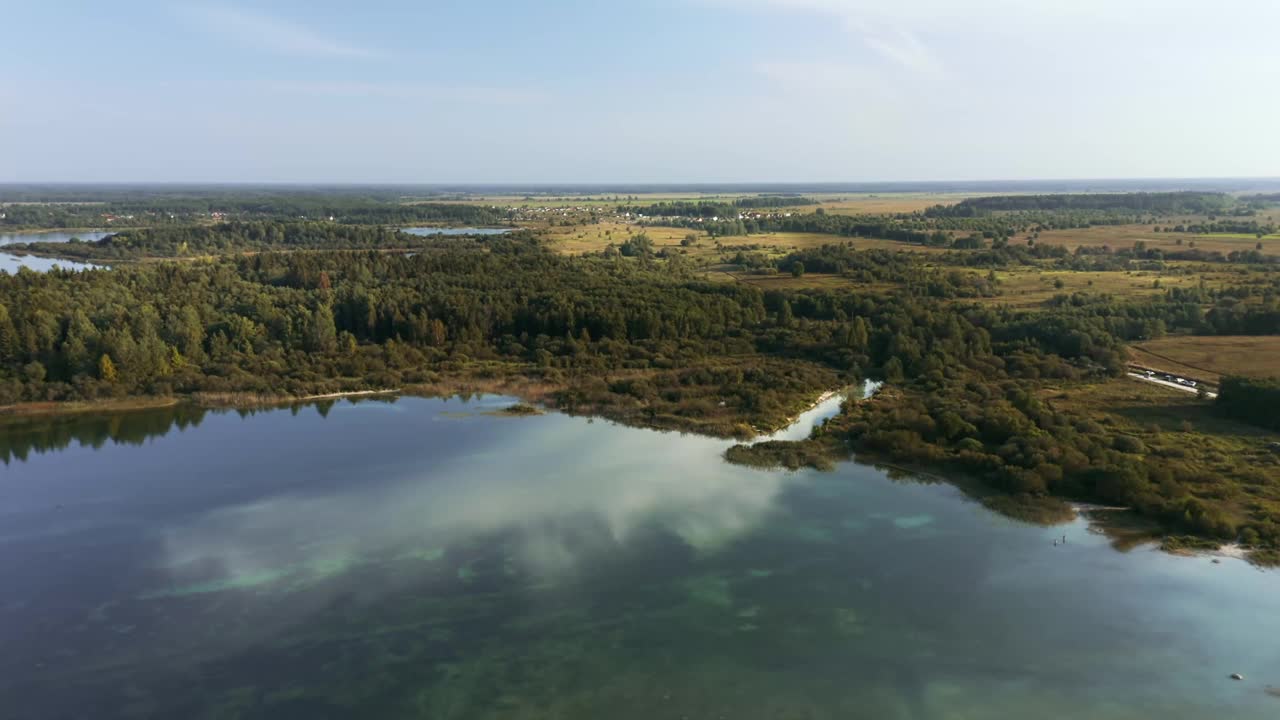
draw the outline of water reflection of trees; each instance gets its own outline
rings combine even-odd
[[[109,442],[115,444],[141,445],[150,438],[163,436],[175,428],[197,427],[211,410],[188,404],[178,404],[169,407],[139,411],[104,414],[82,414],[45,416],[28,418],[10,425],[0,432],[0,459],[7,465],[13,460],[24,461],[33,453],[42,453],[64,449],[75,443],[85,447],[101,448]]]
[[[7,465],[14,461],[24,462],[34,453],[38,454],[65,449],[73,444],[96,449],[112,444],[140,446],[150,439],[164,436],[172,431],[198,427],[207,416],[234,412],[243,418],[267,411],[284,409],[279,407],[269,407],[230,409],[212,409],[188,403],[179,403],[168,407],[122,412],[40,416],[25,418],[0,427],[0,461]],[[294,404],[286,408],[296,415],[306,408],[313,408],[321,417],[326,417],[339,400],[325,399],[316,402]],[[394,402],[394,397],[382,398],[350,398],[340,401],[349,403]]]

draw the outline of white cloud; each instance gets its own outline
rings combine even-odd
[[[243,44],[267,51],[294,56],[358,59],[376,58],[384,55],[380,51],[348,44],[324,35],[294,22],[252,11],[227,6],[201,5],[184,8],[180,13],[191,23],[208,32],[223,35]]]
[[[953,48],[1012,39],[1033,43],[1073,41],[1081,54],[1095,51],[1089,44],[1099,33],[1118,32],[1133,33],[1130,39],[1134,45],[1148,45],[1151,38],[1222,33],[1223,37],[1251,38],[1262,41],[1280,19],[1280,4],[1271,0],[1226,0],[1220,3],[1206,3],[1199,0],[956,0],[701,0],[715,4],[761,12],[787,13],[837,23],[867,48],[893,64],[912,71],[928,73],[940,72],[947,64],[942,47]]]

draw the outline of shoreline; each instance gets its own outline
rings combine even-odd
[[[268,396],[252,393],[197,393],[187,396],[112,398],[90,401],[34,402],[0,407],[0,432],[8,424],[30,419],[66,417],[98,413],[139,412],[173,407],[183,404],[216,411],[287,407],[294,404],[386,396],[439,398],[478,395],[507,395],[540,411],[549,410],[572,416],[600,417],[626,426],[666,432],[676,428],[639,422],[635,418],[601,408],[587,410],[559,407],[553,398],[563,384],[519,378],[471,378],[391,388],[338,391],[297,396]],[[1110,522],[1100,515],[1129,513],[1130,508],[1047,497],[1070,513],[1070,517],[1053,513],[1035,516],[1002,510],[998,499],[1018,497],[995,491],[976,477],[953,473],[945,468],[898,460],[846,448],[830,457],[831,462],[853,462],[913,477],[924,483],[949,484],[996,515],[1035,525],[1049,526],[1083,520],[1097,531],[1128,547],[1151,546],[1162,552],[1182,557],[1240,560],[1264,568],[1270,564],[1253,557],[1253,551],[1235,542],[1200,548],[1165,547],[1163,542],[1172,536],[1155,526],[1125,538],[1126,521],[1114,517]],[[793,427],[804,415],[843,393],[846,389],[826,390],[777,430],[751,438],[744,447],[770,441],[770,437]],[[721,438],[706,428],[689,427],[677,431]],[[777,441],[801,446],[809,440],[791,441]]]
[[[9,234],[32,234],[94,232],[110,233],[121,230],[143,229],[151,226],[141,225],[143,226],[122,226],[109,228],[103,227],[61,227],[57,228],[35,227],[0,227],[0,235]]]
[[[214,410],[232,410],[287,406],[292,404],[379,396],[438,397],[484,394],[507,394],[522,401],[562,411],[547,401],[559,385],[533,380],[460,378],[393,388],[358,389],[300,395],[269,395],[252,392],[196,392],[188,394],[164,396],[135,396],[89,400],[24,402],[0,407],[0,428],[7,422],[30,418],[44,418],[99,413],[145,411],[171,407],[182,404]]]
[[[752,443],[766,441],[775,435],[787,431],[801,420],[803,415],[816,409],[829,400],[839,395],[843,390],[829,390],[820,394],[816,400],[794,415],[787,418],[785,424],[777,428],[763,430],[753,426],[752,430],[758,433],[751,441]]]

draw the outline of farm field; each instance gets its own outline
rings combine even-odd
[[[1216,383],[1225,375],[1240,375],[1256,377],[1280,377],[1280,336],[1177,336],[1163,338],[1134,345],[1130,350],[1133,361],[1142,366]]]
[[[631,236],[643,233],[653,241],[655,251],[670,249],[685,251],[691,257],[717,257],[736,248],[759,246],[758,251],[779,255],[795,250],[849,242],[859,249],[881,249],[928,253],[942,252],[946,250],[896,241],[870,238],[850,238],[818,233],[791,233],[783,232],[719,238],[722,249],[717,249],[717,239],[693,229],[653,226],[643,227],[638,225],[618,222],[603,222],[590,225],[550,227],[545,230],[545,237],[550,247],[567,254],[579,254],[602,251],[610,244],[620,245]],[[682,239],[691,234],[697,236],[697,244],[689,247],[681,246]]]
[[[1035,268],[1020,267],[995,271],[1002,295],[986,301],[1020,307],[1039,306],[1058,295],[1075,293],[1108,294],[1119,297],[1134,298],[1156,296],[1173,287],[1193,287],[1199,284],[1202,275],[1168,275],[1152,271],[1042,271]],[[969,271],[986,275],[984,270],[974,269]]]
[[[883,293],[892,291],[897,286],[891,283],[868,283],[854,280],[839,275],[822,273],[807,273],[801,277],[797,278],[785,273],[769,275],[757,275],[742,272],[731,266],[707,269],[705,275],[708,280],[720,282],[738,282],[767,290],[786,290],[791,291],[811,289],[826,290],[855,290],[865,293]]]
[[[1156,248],[1169,252],[1189,250],[1193,241],[1196,249],[1227,253],[1235,251],[1253,251],[1260,241],[1263,246],[1262,252],[1271,255],[1280,254],[1280,234],[1269,235],[1259,239],[1252,235],[1228,234],[1203,235],[1190,233],[1154,232],[1151,225],[1122,225],[1118,226],[1099,226],[1078,229],[1042,231],[1037,243],[1063,246],[1073,251],[1078,247],[1109,247],[1114,250],[1130,248],[1138,241],[1144,242],[1148,248]],[[1025,242],[1025,238],[1016,238],[1011,244]]]
[[[820,201],[819,205],[802,206],[796,209],[806,212],[810,212],[820,207],[830,214],[856,215],[869,214],[874,215],[918,212],[937,205],[950,205],[975,196],[971,194],[911,193],[900,194],[834,195],[810,195]]]

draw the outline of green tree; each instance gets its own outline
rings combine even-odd
[[[20,339],[7,309],[4,305],[0,303],[0,364],[15,363],[19,358]]]
[[[902,362],[898,357],[891,357],[884,365],[883,372],[885,381],[891,383],[902,383],[905,379],[905,374]]]
[[[192,305],[184,305],[171,322],[171,333],[176,346],[185,358],[198,363],[204,356],[203,346],[205,331],[198,312]]]
[[[850,337],[850,343],[853,348],[860,351],[864,351],[869,347],[870,339],[870,326],[865,317],[858,316],[853,319],[852,330]]]
[[[111,358],[108,354],[102,354],[98,362],[98,374],[99,378],[106,382],[113,383],[117,382],[118,378],[118,373],[115,365]]]
[[[39,383],[44,381],[46,377],[46,370],[43,364],[37,361],[33,361],[23,366],[23,374],[28,381],[32,383]]]
[[[337,346],[337,332],[332,308],[326,304],[320,304],[314,310],[311,318],[309,330],[309,349],[318,352],[332,352]]]

